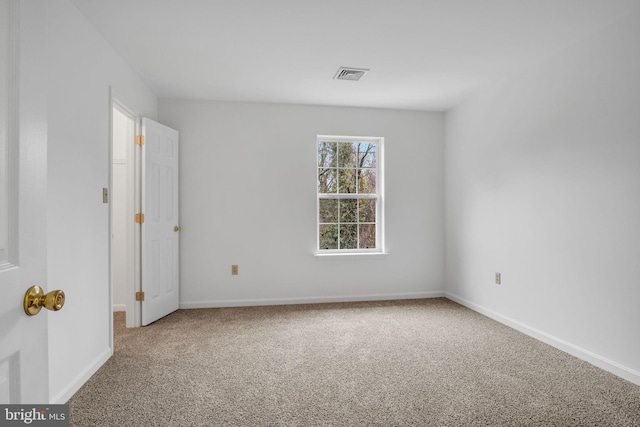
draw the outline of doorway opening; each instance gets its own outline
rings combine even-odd
[[[179,308],[179,233],[181,229],[178,216],[179,132],[147,118],[140,118],[125,107],[112,96],[111,121],[110,240],[110,266],[111,308],[113,312],[125,312],[125,324],[127,328],[147,325]],[[111,325],[112,339],[114,326],[112,321]]]
[[[111,193],[110,197],[111,205],[111,269],[112,311],[117,312],[125,312],[127,327],[134,327],[136,322],[135,291],[135,233],[133,220],[135,213],[135,148],[136,116],[115,100],[113,100],[112,107]]]

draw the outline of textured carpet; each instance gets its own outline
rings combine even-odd
[[[180,310],[145,328],[125,329],[122,314],[115,318],[115,354],[69,401],[71,426],[462,426],[479,425],[508,426],[640,426],[640,387],[624,380],[443,298],[381,302]]]

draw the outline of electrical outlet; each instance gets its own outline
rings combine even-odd
[[[232,265],[231,268],[231,274],[234,275],[238,275],[238,265]]]
[[[497,272],[495,274],[495,283],[499,285],[501,284],[501,273]]]

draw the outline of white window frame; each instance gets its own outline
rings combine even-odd
[[[317,194],[316,199],[316,255],[337,255],[372,254],[385,254],[384,240],[384,137],[345,136],[323,135],[317,135],[316,142],[316,190]],[[330,142],[343,143],[366,142],[376,144],[376,194],[339,193],[319,193],[318,176],[319,167],[317,159],[318,155],[318,142]],[[376,248],[354,249],[320,249],[320,198],[339,199],[376,199],[376,221],[375,226],[376,244]]]

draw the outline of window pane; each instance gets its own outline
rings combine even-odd
[[[358,194],[376,194],[376,182],[377,180],[376,169],[358,169]]]
[[[359,202],[359,222],[376,222],[376,199],[360,199]]]
[[[380,193],[382,182],[378,183],[382,176],[380,152],[382,140],[376,138],[324,137],[317,138],[318,208],[318,222],[317,227],[319,250],[333,250],[337,252],[351,252],[384,249],[376,247],[376,239],[382,225],[379,208],[382,209],[382,194]]]
[[[376,144],[372,143],[359,143],[357,156],[358,160],[358,167],[375,168],[376,166]]]
[[[371,249],[376,247],[375,228],[375,224],[360,224],[359,247],[362,249]]]
[[[318,141],[318,166],[322,168],[336,167],[337,142],[328,142]]]
[[[338,192],[343,193],[356,194],[356,176],[355,169],[339,169],[338,172],[339,179],[338,182]]]
[[[357,249],[357,224],[341,224],[340,227],[340,249]]]
[[[338,199],[319,199],[319,223],[338,223]]]
[[[336,193],[337,187],[337,169],[318,169],[318,193]]]
[[[357,215],[358,199],[344,199],[340,201],[340,222],[345,223],[353,223],[357,222]]]
[[[338,249],[338,225],[334,224],[329,225],[319,225],[319,245],[320,249]]]
[[[339,143],[338,148],[338,167],[354,168],[356,167],[357,151],[357,143]]]

